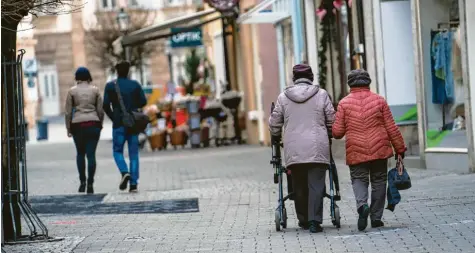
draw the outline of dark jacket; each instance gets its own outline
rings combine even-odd
[[[118,78],[117,80],[119,85],[120,91],[126,110],[130,112],[135,111],[145,106],[147,102],[144,92],[141,86],[137,81],[124,78]],[[115,86],[115,80],[106,84],[105,88],[104,93],[103,105],[104,111],[107,115],[113,122],[113,128],[117,128],[122,126],[122,115],[118,97],[116,93]]]
[[[396,205],[400,202],[401,198],[401,196],[397,187],[396,186],[395,182],[397,175],[398,171],[394,168],[388,172],[388,178],[387,199],[387,209],[393,212],[395,208]]]

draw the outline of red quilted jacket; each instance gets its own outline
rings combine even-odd
[[[394,120],[388,105],[384,98],[372,92],[367,87],[360,87],[356,88],[351,88],[350,94],[340,101],[337,109],[335,121],[332,128],[333,138],[340,139],[346,135],[346,164],[353,165],[379,159],[385,159],[393,156],[393,148],[396,153],[402,153],[406,151],[406,147],[402,136]]]

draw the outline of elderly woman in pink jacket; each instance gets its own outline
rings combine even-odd
[[[305,64],[299,64],[293,67],[293,79],[294,85],[286,88],[278,97],[273,111],[269,119],[269,128],[273,136],[280,136],[283,128],[284,160],[287,168],[291,170],[294,190],[296,211],[300,227],[309,229],[313,233],[322,232],[323,200],[325,192],[325,182],[326,170],[330,163],[330,145],[329,140],[335,113],[334,108],[327,92],[318,86],[313,84],[313,73],[311,67]]]

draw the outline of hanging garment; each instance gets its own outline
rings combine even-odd
[[[434,67],[436,76],[440,78],[445,80],[445,84],[446,94],[449,100],[452,100],[454,96],[454,90],[453,75],[451,67],[452,57],[453,36],[453,32],[449,31],[444,32],[440,32],[436,34],[432,42],[432,52],[435,58],[435,65]]]
[[[453,104],[450,109],[450,114],[452,118],[456,118],[458,116],[465,116],[463,112],[464,112],[465,96],[465,88],[463,84],[462,80],[455,80],[454,83],[455,88],[454,92],[455,96],[453,102]]]
[[[462,82],[463,77],[462,74],[462,69],[461,48],[461,44],[460,29],[458,28],[453,37],[452,58],[452,63],[451,67],[453,75],[454,81]]]
[[[447,104],[450,102],[446,94],[445,81],[443,78],[445,74],[442,70],[437,73],[435,67],[436,59],[439,54],[440,40],[439,32],[435,31],[431,31],[432,51],[431,49],[432,54],[431,61],[432,88],[432,103],[437,104]]]

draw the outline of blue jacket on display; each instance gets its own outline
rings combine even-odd
[[[435,61],[434,69],[436,77],[445,81],[445,90],[448,101],[452,101],[454,97],[454,84],[453,73],[451,68],[452,64],[452,57],[453,35],[453,31],[447,31],[445,32],[438,32],[434,37],[432,41],[431,50],[432,55]]]

